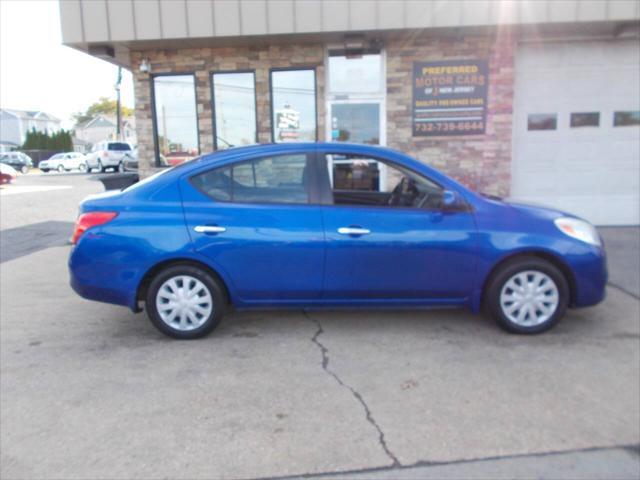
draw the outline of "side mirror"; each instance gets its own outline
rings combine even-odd
[[[455,206],[458,202],[458,197],[456,193],[452,191],[448,190],[444,190],[442,193],[442,206],[446,209]]]

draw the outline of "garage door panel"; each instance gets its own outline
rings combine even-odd
[[[634,40],[624,41],[596,41],[520,46],[516,60],[516,78],[514,120],[514,156],[512,164],[512,197],[547,204],[582,216],[597,224],[636,224],[640,222],[640,127],[613,127],[613,116],[615,111],[637,110],[640,106],[640,48]],[[527,131],[527,116],[534,113],[555,113],[557,117],[557,129],[552,131]],[[600,121],[597,127],[570,128],[571,112],[600,112]]]
[[[520,200],[546,206],[552,207],[583,218],[600,218],[599,225],[629,225],[631,220],[631,224],[636,224],[640,223],[640,197],[631,195],[623,196],[579,195],[581,196],[564,196],[560,198],[542,195],[529,195],[520,197]]]

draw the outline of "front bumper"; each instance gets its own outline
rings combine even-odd
[[[584,307],[597,304],[604,300],[606,293],[606,286],[608,278],[608,274],[605,251],[603,247],[597,247],[586,244],[581,244],[574,247],[566,258],[571,267],[574,278],[573,284],[574,288],[572,306],[577,307]]]

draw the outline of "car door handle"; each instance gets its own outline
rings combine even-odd
[[[212,225],[200,225],[195,227],[194,226],[194,230],[199,233],[214,234],[218,233],[222,233],[226,231],[226,228],[224,227]]]
[[[337,232],[340,234],[345,235],[366,235],[371,233],[370,230],[364,228],[358,227],[340,227],[342,228],[338,228]]]

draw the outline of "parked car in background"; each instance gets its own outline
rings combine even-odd
[[[177,151],[175,152],[171,152],[166,155],[166,160],[168,165],[173,166],[178,165],[187,161],[195,157],[194,153],[183,151]]]
[[[97,142],[93,147],[92,150],[86,157],[86,162],[88,170],[97,170],[104,172],[108,169],[115,171],[123,171],[124,167],[123,161],[126,154],[131,154],[133,150],[130,144],[126,142],[108,141]]]
[[[139,167],[138,156],[138,151],[139,150],[135,149],[131,152],[126,153],[123,159],[124,172],[138,172]],[[169,166],[166,159],[164,155],[160,154],[160,166],[165,167]]]
[[[4,163],[0,163],[0,184],[7,184],[13,182],[17,178],[18,172],[14,168],[9,165]]]
[[[223,150],[163,171],[124,190],[90,197],[81,203],[69,260],[71,284],[76,292],[86,298],[130,307],[137,312],[143,304],[153,325],[168,336],[187,339],[201,337],[215,328],[228,308],[293,307],[421,307],[466,306],[476,313],[484,309],[500,326],[511,332],[529,334],[541,333],[558,323],[569,307],[586,307],[604,299],[607,276],[604,247],[597,231],[590,223],[559,210],[509,202],[475,193],[423,163],[395,150],[367,145],[335,143],[284,143]]]
[[[21,152],[10,152],[6,153],[0,153],[0,162],[11,166],[16,170],[24,174],[28,173],[29,169],[33,167],[33,162],[31,158],[27,155]]]
[[[86,158],[82,153],[76,152],[67,152],[65,153],[59,153],[54,155],[48,159],[40,162],[38,166],[41,171],[46,173],[52,170],[55,170],[59,172],[63,172],[73,170],[78,170],[85,173],[87,170]]]
[[[137,148],[129,152],[125,153],[123,160],[123,170],[126,172],[137,172],[139,167],[138,158],[138,152]]]

